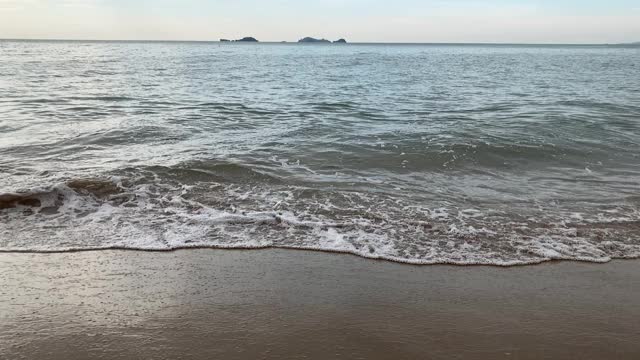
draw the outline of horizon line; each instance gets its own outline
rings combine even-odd
[[[346,45],[353,44],[358,45],[377,44],[400,45],[527,45],[538,46],[542,45],[547,46],[559,45],[568,46],[590,46],[631,45],[640,45],[640,42],[608,43],[573,43],[551,42],[439,42],[391,42],[360,41],[356,42],[347,42],[346,44],[320,43],[307,43],[304,45]],[[159,42],[192,43],[256,44],[256,43],[269,44],[299,44],[299,41],[261,41],[253,42],[231,41],[219,41],[223,38],[216,40],[187,40],[165,39],[85,39],[63,38],[0,38],[0,41],[33,41],[88,42]]]

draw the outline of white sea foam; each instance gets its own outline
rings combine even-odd
[[[418,264],[498,265],[507,266],[538,263],[551,260],[573,260],[603,262],[616,258],[640,258],[638,212],[612,213],[597,212],[594,216],[568,214],[566,218],[543,226],[527,220],[497,222],[485,216],[486,210],[466,209],[460,211],[440,207],[432,209],[413,205],[398,205],[398,201],[375,197],[370,194],[349,193],[323,199],[305,199],[300,196],[306,190],[293,188],[279,189],[217,185],[205,187],[169,185],[158,183],[123,184],[123,179],[111,179],[108,184],[88,185],[87,189],[73,189],[65,183],[48,188],[31,190],[30,194],[42,203],[36,208],[20,205],[0,211],[0,251],[56,252],[61,251],[107,249],[168,250],[199,247],[252,249],[273,247],[349,253],[368,258]],[[110,190],[116,185],[118,190],[108,194],[101,193],[100,186]]]

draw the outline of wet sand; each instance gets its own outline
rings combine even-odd
[[[218,250],[189,250],[170,253],[151,253],[128,251],[107,251],[55,254],[0,254],[0,359],[427,359],[640,359],[640,261],[617,261],[605,265],[568,262],[513,268],[433,266],[420,267],[368,260],[346,255],[280,250],[240,251]]]

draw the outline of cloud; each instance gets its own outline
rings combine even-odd
[[[571,7],[571,13],[566,13],[567,5],[542,5],[544,1],[470,0],[394,0],[393,4],[380,0],[277,0],[89,0],[0,0],[0,11],[4,12],[0,24],[1,37],[24,38],[127,39],[208,40],[251,35],[265,41],[294,40],[307,35],[329,38],[346,37],[350,41],[393,42],[542,42],[611,43],[637,41],[640,37],[640,13],[637,6],[627,6],[625,13],[620,11],[620,5],[607,5],[605,13],[595,13],[593,8],[580,10],[577,6]],[[600,10],[606,5],[597,5]]]
[[[0,10],[16,10],[23,9],[38,3],[40,1],[36,0],[0,0]]]
[[[94,7],[98,5],[103,1],[99,0],[0,0],[0,10],[20,10],[41,11],[45,8],[50,7],[68,7],[79,8]]]

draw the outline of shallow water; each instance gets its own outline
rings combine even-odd
[[[390,359],[471,360],[522,359],[638,360],[640,307],[635,305],[640,297],[640,261],[615,261],[608,264],[585,264],[565,263],[506,269],[487,267],[451,267],[417,268],[344,256],[277,250],[252,251],[192,250],[163,254],[115,251],[51,254],[0,254],[0,335],[3,359],[94,360],[255,359],[349,359],[386,360]]]
[[[0,46],[0,206],[0,251],[57,251],[112,248],[163,250],[187,247],[257,248],[278,247],[348,252],[367,257],[421,264],[441,263],[515,265],[563,259],[605,262],[615,258],[639,258],[640,254],[640,48],[575,46],[340,45],[1,41]]]

